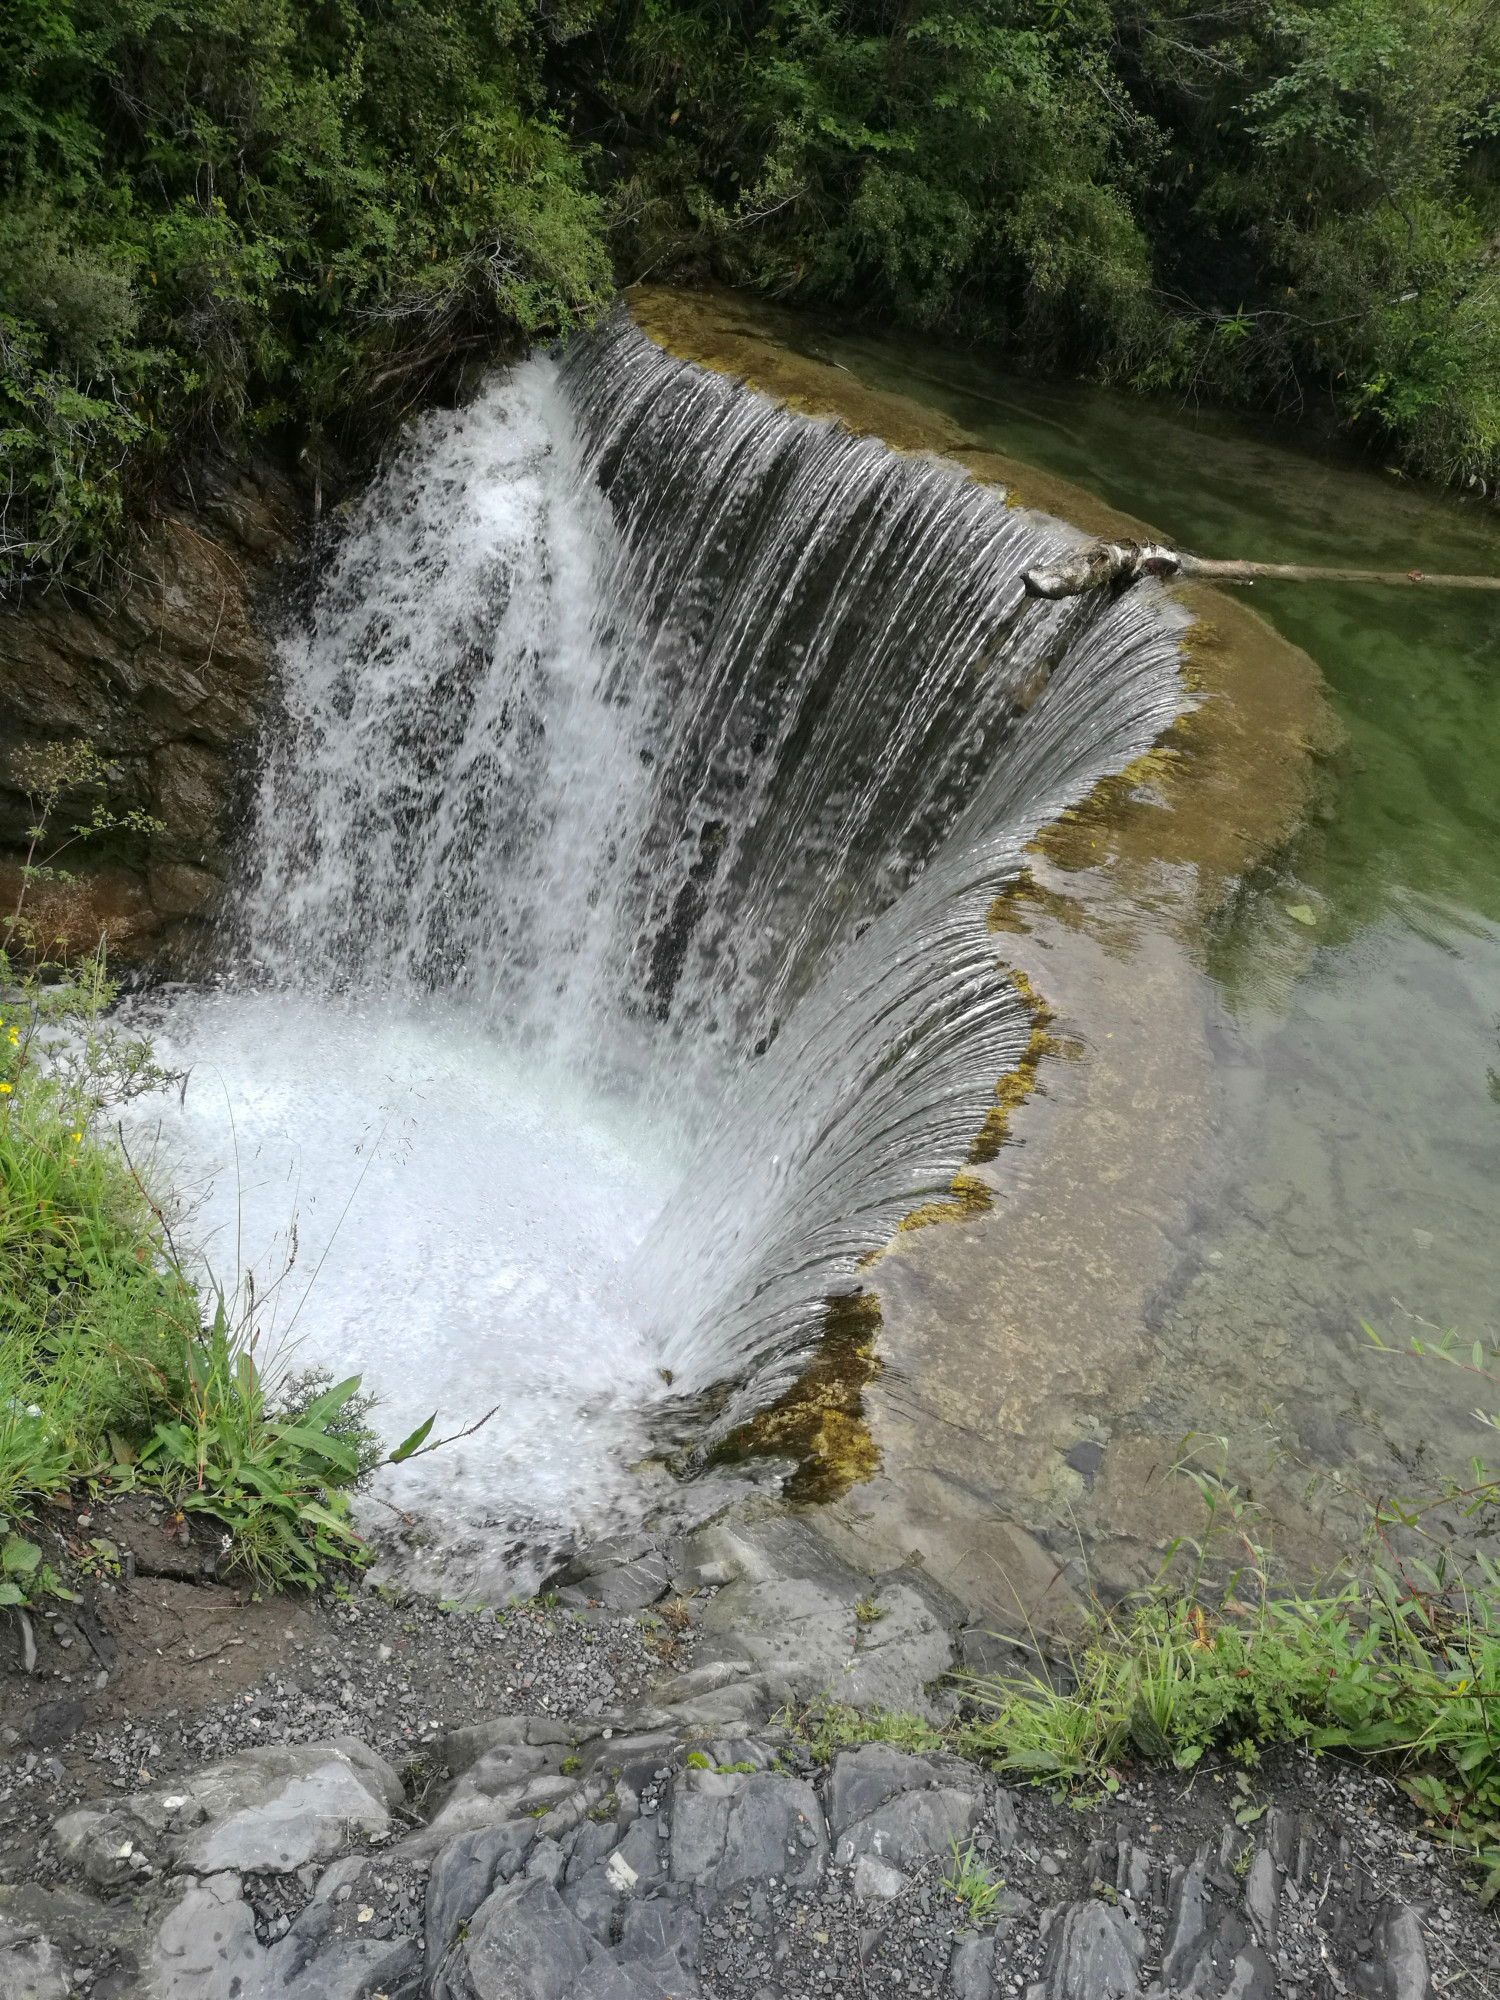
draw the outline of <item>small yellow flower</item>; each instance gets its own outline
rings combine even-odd
[[[80,1131],[74,1131],[71,1135],[75,1142],[81,1142],[82,1134]]]
[[[13,1046],[18,1045],[19,1037],[18,1031],[15,1027],[11,1027],[8,1032],[9,1040]]]
[[[12,1086],[8,1083],[0,1083],[0,1094],[12,1094]]]

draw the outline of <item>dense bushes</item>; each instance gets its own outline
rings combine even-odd
[[[11,577],[87,557],[102,542],[151,457],[196,437],[230,438],[283,425],[313,452],[400,414],[463,355],[549,335],[597,307],[609,284],[596,198],[587,190],[581,161],[542,107],[527,13],[503,0],[17,0],[0,15],[0,421],[7,460],[0,559]]]
[[[13,0],[0,26],[0,581],[90,562],[161,463],[193,441],[277,432],[310,466],[372,441],[407,408],[451,380],[458,363],[564,331],[599,308],[610,278],[721,279],[995,344],[1020,363],[1223,397],[1364,427],[1429,476],[1493,479],[1500,470],[1500,4],[1486,0],[584,0],[168,0]]]
[[[1172,386],[1380,428],[1415,467],[1440,479],[1500,471],[1500,149],[1500,16],[1492,0],[1329,0],[1301,7],[1258,0],[1003,0],[626,0],[614,25],[600,28],[591,61],[614,81],[586,129],[622,159],[617,222],[627,275],[718,275],[996,343],[1029,366],[1080,368],[1144,386]]]

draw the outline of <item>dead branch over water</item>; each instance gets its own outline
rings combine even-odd
[[[1027,594],[1052,600],[1106,587],[1125,588],[1146,576],[1195,578],[1222,582],[1250,584],[1260,579],[1297,582],[1368,583],[1387,585],[1500,590],[1500,577],[1420,571],[1383,571],[1354,568],[1204,559],[1161,544],[1122,541],[1094,543],[1074,550],[1053,564],[1034,567],[1023,574]]]

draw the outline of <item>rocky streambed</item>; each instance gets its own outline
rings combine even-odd
[[[1005,1666],[1014,1649],[975,1628],[919,1565],[874,1577],[843,1564],[798,1517],[750,1507],[675,1542],[646,1536],[585,1551],[542,1599],[500,1612],[449,1610],[364,1589],[340,1602],[219,1605],[216,1653],[187,1638],[170,1650],[139,1639],[145,1610],[166,1586],[145,1519],[117,1579],[98,1583],[72,1632],[45,1632],[30,1680],[4,1661],[0,1795],[0,1997],[237,2000],[287,1994],[302,2000],[665,2000],[866,2000],[909,1993],[919,2000],[1114,2000],[1175,1993],[1210,2000],[1399,2000],[1500,1990],[1498,1936],[1394,1788],[1373,1773],[1287,1751],[1253,1774],[1226,1767],[1143,1774],[1081,1808],[956,1757],[849,1739],[880,1708],[944,1717],[962,1697],[961,1667]],[[829,1700],[842,1704],[840,1732],[817,1726]],[[181,1692],[224,1661],[210,1695]],[[175,1588],[234,1596],[209,1580]]]

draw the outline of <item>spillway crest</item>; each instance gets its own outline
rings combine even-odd
[[[162,1032],[194,1078],[165,1138],[199,1175],[199,1224],[221,1271],[279,1257],[277,1311],[303,1359],[364,1369],[391,1434],[438,1403],[453,1421],[501,1406],[464,1447],[411,1468],[387,1490],[437,1507],[458,1537],[504,1529],[511,1575],[549,1538],[598,1529],[642,1504],[628,1463],[668,1438],[716,1436],[787,1384],[817,1338],[827,1297],[859,1287],[859,1263],[914,1205],[945,1192],[1032,1029],[984,918],[1035,831],[1149,746],[1183,705],[1174,619],[1154,589],[1048,605],[1024,599],[1021,571],[1057,550],[1061,531],[947,467],[796,415],[662,351],[622,316],[557,360],[532,358],[458,411],[427,418],[355,511],[306,620],[281,646],[282,712],[266,732],[251,857],[235,908],[239,975],[225,990],[176,1000]]]

